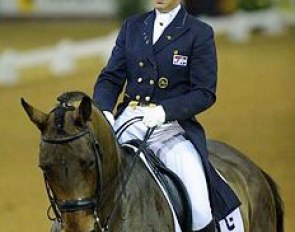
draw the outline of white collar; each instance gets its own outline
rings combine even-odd
[[[156,18],[169,18],[169,21],[172,21],[174,19],[181,8],[181,4],[178,4],[175,8],[170,11],[166,13],[163,13],[156,9],[155,11],[156,13]]]

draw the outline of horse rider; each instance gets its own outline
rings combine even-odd
[[[180,0],[153,0],[154,10],[144,14],[133,16],[127,19],[122,26],[119,33],[109,61],[99,76],[95,85],[93,98],[115,129],[130,119],[137,116],[143,116],[142,122],[135,123],[126,129],[119,142],[123,143],[131,139],[143,139],[148,128],[157,127],[148,141],[149,146],[165,165],[177,174],[186,186],[192,207],[192,231],[216,231],[217,221],[223,219],[240,205],[239,201],[228,186],[216,172],[208,161],[205,134],[203,129],[194,116],[206,110],[216,101],[216,95],[217,63],[213,31],[211,27],[190,15],[182,5]],[[118,105],[115,120],[112,113],[119,95],[125,89],[123,102]]]

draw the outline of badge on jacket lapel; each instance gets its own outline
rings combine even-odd
[[[189,57],[185,56],[176,54],[173,56],[173,64],[179,66],[187,66],[188,58]]]

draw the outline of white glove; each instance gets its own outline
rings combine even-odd
[[[148,108],[147,109],[145,113],[144,112],[143,122],[145,125],[146,126],[150,128],[157,126],[161,126],[165,121],[166,115],[164,110],[163,107],[159,105],[159,106]]]
[[[115,121],[114,117],[112,113],[108,111],[103,111],[103,113],[108,121],[113,128],[113,126]]]

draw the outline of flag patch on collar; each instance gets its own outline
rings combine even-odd
[[[188,58],[187,56],[179,55],[174,55],[173,58],[173,63],[174,65],[183,66],[187,66]]]

